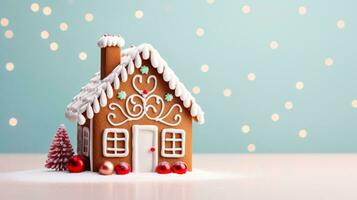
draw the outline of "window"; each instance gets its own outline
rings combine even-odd
[[[83,127],[83,138],[82,151],[83,155],[88,157],[89,155],[89,129],[88,127]]]
[[[78,125],[77,128],[77,150],[78,154],[82,154],[82,149],[83,143],[82,145],[83,139],[83,137],[82,126]]]
[[[103,155],[106,157],[125,157],[128,155],[129,151],[129,145],[128,147],[129,139],[129,135],[127,130],[125,129],[112,128],[108,128],[104,130],[103,139]]]
[[[185,131],[181,129],[163,129],[161,137],[162,137],[162,141],[161,156],[164,157],[172,158],[183,157],[185,154]]]

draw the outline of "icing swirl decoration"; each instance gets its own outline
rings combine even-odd
[[[133,94],[127,97],[125,104],[125,111],[120,104],[114,103],[109,103],[109,109],[114,112],[108,113],[107,118],[108,122],[113,126],[119,126],[126,123],[126,122],[138,120],[145,116],[149,119],[155,121],[162,123],[169,126],[176,126],[181,123],[182,117],[180,114],[183,110],[179,104],[173,104],[165,114],[165,102],[163,98],[155,94],[154,93],[157,87],[157,79],[155,75],[151,75],[146,79],[146,83],[150,85],[153,81],[153,86],[151,90],[141,90],[137,85],[137,83],[143,84],[143,79],[142,75],[138,74],[133,77],[132,81],[132,85],[136,92],[136,94]],[[113,111],[118,111],[123,115],[125,119],[121,121],[116,121],[118,115]],[[168,121],[169,116],[176,110],[180,111],[174,115],[172,120]]]

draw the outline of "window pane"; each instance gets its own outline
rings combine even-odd
[[[116,133],[116,138],[125,138],[125,137],[124,133]]]
[[[180,138],[181,139],[182,138],[182,134],[178,133],[176,133],[175,136],[175,138]]]
[[[107,136],[107,138],[114,138],[114,133],[113,132],[109,132]]]
[[[107,148],[114,148],[114,141],[107,141]]]
[[[171,150],[165,150],[165,153],[168,154],[172,155],[173,153],[173,151]]]
[[[173,138],[173,134],[171,133],[166,133],[165,136],[165,138]]]
[[[125,148],[125,141],[123,140],[121,141],[116,141],[117,145],[117,148]]]
[[[174,146],[171,144],[174,144],[170,141],[166,141],[165,144],[165,148],[171,148]]]
[[[113,150],[107,150],[107,153],[110,154],[114,154],[116,152]]]
[[[181,148],[182,146],[182,142],[175,142],[175,148]]]

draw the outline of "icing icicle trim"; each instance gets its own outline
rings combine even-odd
[[[86,114],[88,119],[89,118],[90,119],[94,117],[94,115],[92,107],[88,104]]]
[[[155,70],[160,74],[162,74],[164,81],[168,83],[170,89],[173,90],[172,95],[176,96],[182,101],[185,108],[190,109],[190,113],[198,122],[200,124],[204,123],[204,113],[191,94],[181,82],[172,69],[167,64],[165,60],[161,58],[160,54],[149,44],[143,44],[136,47],[132,47],[122,50],[121,55],[121,63],[108,76],[101,80],[100,77],[100,73],[96,73],[93,78],[91,78],[89,83],[82,88],[79,94],[74,97],[72,101],[67,107],[66,112],[66,116],[69,120],[84,124],[86,120],[85,115],[89,120],[93,117],[90,110],[92,110],[93,114],[100,112],[100,107],[107,106],[107,100],[113,97],[113,88],[117,91],[120,87],[120,82],[126,82],[133,71],[133,67],[140,68],[142,65],[142,59],[146,60],[150,59],[153,68],[149,70]],[[120,36],[103,36],[98,43],[103,44],[109,40]],[[152,91],[148,91],[147,97],[152,93]],[[109,44],[120,44],[112,41]],[[153,81],[152,78],[146,81]],[[136,81],[140,81],[137,77]]]
[[[110,83],[107,83],[107,89],[106,90],[108,98],[111,99],[113,96],[113,90]]]
[[[114,87],[117,91],[120,87],[120,81],[118,75],[115,75],[114,82]]]

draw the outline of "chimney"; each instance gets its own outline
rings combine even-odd
[[[106,77],[120,64],[121,60],[121,49],[124,45],[125,43],[124,39],[120,36],[116,36],[105,34],[99,40],[97,44],[101,49],[101,69],[100,73],[101,75],[101,79],[103,79]]]

